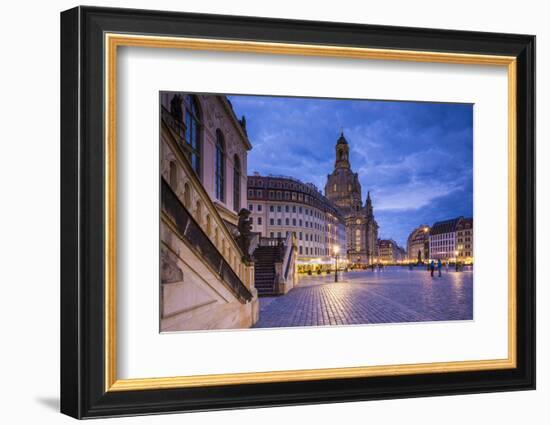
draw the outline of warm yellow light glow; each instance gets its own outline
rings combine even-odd
[[[337,245],[334,245],[333,250],[334,254],[337,255],[339,253],[340,249],[341,248]]]

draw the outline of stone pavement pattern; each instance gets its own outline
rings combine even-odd
[[[387,268],[380,271],[367,271],[339,273],[340,282],[334,283],[334,275],[320,276],[308,276],[301,279],[298,286],[284,296],[260,298],[260,319],[254,327],[259,328],[280,327],[344,325],[378,323],[392,323],[457,320],[471,320],[473,316],[473,271],[456,272],[452,270],[442,272],[442,277],[432,277],[425,269]]]

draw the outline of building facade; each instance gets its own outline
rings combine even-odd
[[[449,261],[464,261],[473,262],[473,218],[459,217],[434,223],[430,231],[429,242],[430,258],[438,260],[439,259]]]
[[[258,320],[257,294],[254,286],[254,267],[238,242],[239,211],[246,203],[246,169],[247,153],[251,148],[243,122],[237,119],[227,98],[223,96],[206,96],[172,92],[162,92],[160,98],[160,152],[161,184],[160,260],[161,274],[161,331],[173,331],[217,328],[221,329],[250,327]]]
[[[383,264],[391,264],[400,263],[406,260],[406,251],[401,247],[392,239],[379,239],[378,244],[379,262]]]
[[[348,143],[342,132],[338,139],[335,148],[335,159],[334,170],[327,177],[325,188],[325,196],[338,210],[344,219],[346,231],[346,247],[345,251],[349,264],[366,265],[375,263],[378,257],[378,225],[374,217],[372,202],[369,192],[364,206],[362,201],[361,186],[358,176],[351,168]]]
[[[459,222],[457,226],[456,237],[456,250],[458,254],[458,260],[462,262],[469,263],[473,263],[474,257],[474,241],[473,222],[473,218],[465,218]]]
[[[413,262],[426,262],[429,258],[429,243],[430,227],[427,225],[421,225],[413,230],[410,234],[407,240],[407,257],[408,261]]]
[[[345,246],[346,242],[344,221],[337,208],[329,202],[317,188],[312,183],[304,183],[292,177],[280,176],[262,176],[257,173],[248,177],[247,197],[253,225],[252,230],[264,237],[277,238],[283,238],[292,233],[296,236],[296,242],[299,262],[308,262],[313,259],[317,259],[321,261],[330,261],[335,246]]]

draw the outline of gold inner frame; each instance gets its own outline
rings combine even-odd
[[[516,352],[516,265],[517,242],[516,237],[516,113],[516,58],[512,56],[501,56],[349,47],[226,40],[168,37],[106,33],[104,41],[105,55],[105,223],[105,391],[119,391],[244,384],[399,375],[491,370],[515,368],[517,363]],[[371,366],[223,374],[127,379],[118,379],[116,371],[117,354],[116,295],[116,185],[116,148],[117,50],[119,46],[133,47],[162,48],[275,54],[421,62],[502,66],[507,67],[508,77],[508,357],[504,359],[463,361]]]

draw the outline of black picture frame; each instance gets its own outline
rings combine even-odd
[[[321,403],[535,389],[535,37],[530,35],[504,34],[321,22],[91,7],[77,7],[61,13],[61,412],[76,418],[81,418]],[[339,46],[514,56],[517,60],[517,366],[512,369],[290,382],[113,392],[105,392],[104,291],[105,258],[104,253],[104,138],[104,32],[144,34]]]

